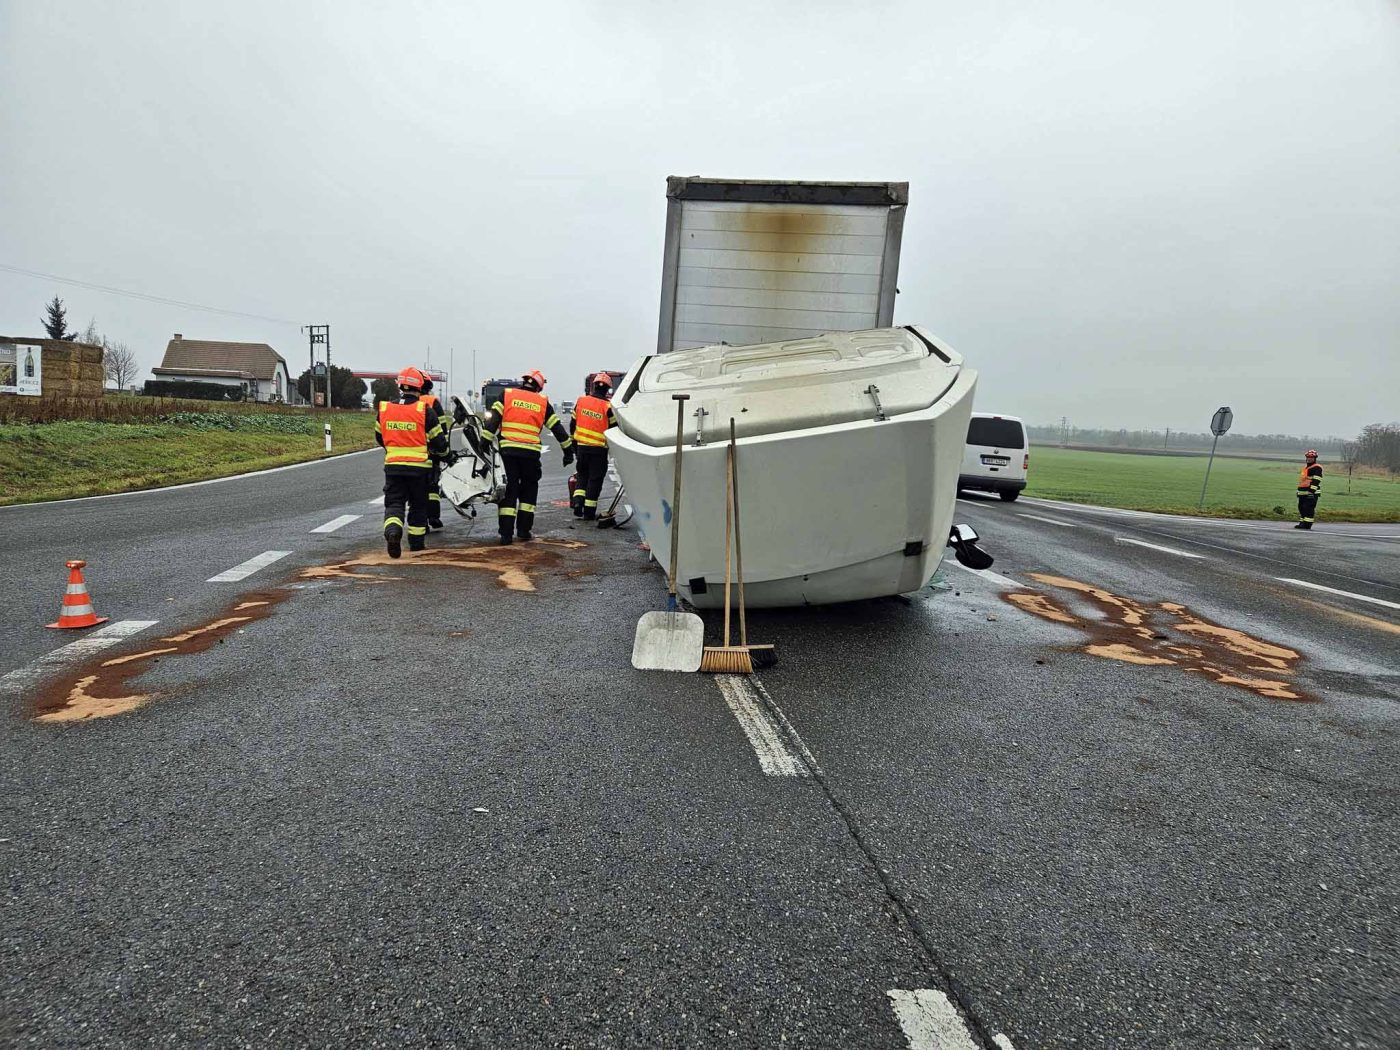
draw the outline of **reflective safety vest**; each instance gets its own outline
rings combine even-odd
[[[1297,488],[1298,494],[1317,494],[1320,490],[1322,470],[1320,464],[1306,465],[1301,469]],[[1317,474],[1311,473],[1316,468]]]
[[[540,434],[545,425],[548,402],[543,393],[537,393],[521,389],[508,389],[503,393],[501,402],[503,407],[500,428],[500,444],[502,448],[517,448],[540,451],[542,446]]]
[[[610,404],[607,400],[589,395],[585,395],[577,400],[573,414],[575,425],[574,439],[582,447],[606,447],[607,442],[604,433],[607,429],[610,410]]]
[[[421,394],[418,400],[428,407],[433,409],[440,417],[443,411],[440,399],[434,394]]]
[[[385,466],[408,466],[428,469],[430,465],[424,401],[420,400],[407,404],[384,401],[379,404],[379,426],[385,449]]]

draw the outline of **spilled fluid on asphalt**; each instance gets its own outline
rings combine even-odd
[[[203,625],[157,639],[157,644],[140,651],[94,662],[76,673],[63,676],[33,699],[33,716],[36,721],[47,723],[73,722],[114,716],[135,710],[152,700],[155,693],[130,691],[129,682],[150,670],[153,664],[164,658],[175,658],[205,651],[247,624],[268,617],[275,606],[291,596],[292,591],[267,591],[243,596],[227,610]]]
[[[561,553],[587,547],[582,541],[538,539],[527,543],[518,542],[510,546],[489,545],[454,548],[432,548],[419,552],[404,551],[402,559],[393,559],[382,549],[322,566],[314,566],[302,570],[299,575],[302,580],[347,579],[380,584],[405,577],[358,570],[391,567],[397,569],[415,569],[421,567],[443,567],[478,571],[494,574],[499,585],[513,591],[532,592],[536,590],[532,574],[557,567],[561,559]]]
[[[1146,603],[1087,583],[1053,574],[1031,573],[1032,578],[1050,587],[1067,592],[1092,606],[1095,615],[1085,616],[1074,611],[1066,601],[1051,595],[1026,591],[1005,593],[1002,599],[1021,610],[1048,621],[1073,626],[1087,636],[1079,651],[1103,658],[1145,667],[1173,667],[1272,699],[1303,701],[1316,700],[1293,680],[1302,654],[1288,647],[1206,619],[1182,604],[1171,602]]]

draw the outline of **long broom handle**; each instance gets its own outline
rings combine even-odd
[[[735,422],[732,416],[730,422],[730,457],[731,480],[730,484],[732,492],[739,602],[740,645],[747,646],[744,582],[742,563],[742,533],[740,525],[737,459],[737,443],[735,433]]]
[[[731,546],[733,497],[734,493],[733,450],[732,446],[727,449],[726,466],[725,517],[725,561],[724,598],[725,602],[724,617],[724,646],[729,649],[731,642],[731,587],[732,571]]]
[[[690,394],[672,394],[673,398],[677,403],[677,426],[675,456],[675,465],[672,506],[671,545],[668,581],[668,594],[674,603],[676,595],[676,580],[678,561],[678,544],[680,517],[681,487],[681,469],[684,432],[684,402],[689,399]]]

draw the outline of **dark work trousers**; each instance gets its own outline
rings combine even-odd
[[[428,504],[428,523],[434,527],[442,527],[441,516],[441,498],[440,483],[442,464],[440,459],[434,458],[431,462],[431,466],[429,470],[427,494]]]
[[[584,519],[596,519],[599,499],[606,476],[608,464],[608,449],[583,446],[577,446],[576,458],[578,483],[575,492],[575,504],[582,503]]]
[[[408,537],[410,550],[424,549],[427,531],[429,470],[414,467],[412,473],[386,473],[384,488],[384,525],[386,532],[393,525],[402,526]],[[407,505],[407,519],[405,528],[405,509]]]
[[[1318,494],[1298,493],[1298,509],[1300,522],[1310,528],[1315,519],[1316,508],[1318,503]]]
[[[510,537],[513,530],[522,537],[531,532],[534,522],[539,486],[542,470],[540,453],[516,449],[502,449],[501,455],[506,477],[505,497],[498,510],[498,524],[500,536]]]

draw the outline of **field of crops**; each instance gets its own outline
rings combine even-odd
[[[215,478],[324,457],[323,423],[330,420],[335,453],[364,449],[374,444],[372,414],[356,412],[263,411],[188,401],[178,403],[182,410],[149,416],[138,422],[103,422],[67,419],[38,423],[0,423],[0,505],[121,492]]]
[[[1204,509],[1197,510],[1207,459],[1082,451],[1052,447],[1032,447],[1026,495],[1084,503],[1150,511],[1254,519],[1293,519],[1296,515],[1295,487],[1301,462],[1217,457],[1211,470]],[[1343,467],[1324,462],[1325,473],[1317,520],[1343,520],[1361,522],[1400,522],[1400,477],[1359,468],[1349,484]]]

